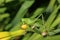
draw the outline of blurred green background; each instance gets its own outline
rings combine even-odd
[[[24,30],[20,27],[25,24],[28,25],[28,26],[25,31],[27,31],[23,33],[25,34],[21,33],[24,35],[19,36],[21,35],[17,36],[17,33],[15,37],[14,35],[10,40],[60,40],[60,0],[0,0],[0,32],[4,32],[5,31],[9,32],[13,32],[21,29]]]

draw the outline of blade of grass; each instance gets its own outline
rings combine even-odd
[[[54,27],[60,23],[60,13],[57,18],[55,20],[51,25],[50,30],[54,29]]]
[[[41,14],[43,13],[41,12],[43,12],[45,8],[37,8],[31,17],[32,18],[34,18]]]
[[[60,29],[55,29],[57,30],[53,30],[53,31],[48,33],[48,35],[52,36],[58,33],[60,33]]]
[[[60,40],[60,35],[57,35],[53,36],[48,36],[40,40]]]
[[[45,24],[45,25],[48,29],[56,16],[57,13],[60,8],[60,4],[51,14],[48,18]]]
[[[27,40],[33,40],[31,39],[36,38],[34,37],[38,35],[39,34],[35,33]]]
[[[28,8],[35,2],[33,1],[25,1],[21,7],[16,15],[16,16],[12,22],[8,25],[7,24],[6,29],[7,31],[10,27],[15,26],[17,25],[15,24],[18,24],[23,16],[26,14],[26,10],[28,10]],[[29,4],[29,5],[28,6],[28,4]],[[13,28],[12,27],[12,29],[13,29]]]
[[[56,1],[57,0],[50,0],[50,4],[49,2],[47,9],[46,10],[46,12],[51,12],[53,9],[54,5]]]
[[[0,0],[0,5],[3,5],[1,4],[5,1],[4,0]]]
[[[7,12],[7,14],[4,14],[0,15],[0,20],[1,22],[4,18],[8,18],[10,16]]]
[[[35,33],[27,40],[36,40],[40,38],[41,38],[43,37],[39,34]]]
[[[60,4],[60,0],[57,0],[59,4]]]
[[[28,40],[30,38],[31,34],[32,33],[27,33],[29,34],[26,34],[22,40]]]
[[[40,39],[41,40],[43,37],[39,34],[34,38],[31,40],[36,40]]]
[[[0,13],[4,13],[5,12],[7,8],[5,6],[4,8],[0,8]]]
[[[7,3],[15,0],[4,0],[6,4]]]

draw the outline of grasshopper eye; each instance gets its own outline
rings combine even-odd
[[[24,24],[20,27],[25,30],[27,29],[27,24]]]

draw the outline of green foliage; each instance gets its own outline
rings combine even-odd
[[[0,0],[0,32],[3,32],[3,34],[1,35],[5,36],[3,35],[5,31],[9,32],[10,34],[8,35],[11,35],[7,37],[8,39],[13,40],[60,40],[60,25],[59,27],[60,23],[60,0],[48,0],[43,2],[43,0],[37,0],[39,1],[35,0]],[[25,29],[23,29],[26,25],[28,27]],[[22,29],[22,25],[24,25],[24,26]],[[2,38],[2,39],[6,40],[3,38]],[[21,31],[22,30],[24,31]]]

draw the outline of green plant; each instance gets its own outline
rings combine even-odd
[[[46,0],[48,1],[40,0],[0,0],[0,35],[3,35],[1,36],[0,37],[0,39],[3,40],[60,40],[60,33],[59,35],[60,31],[60,1],[58,0]]]

